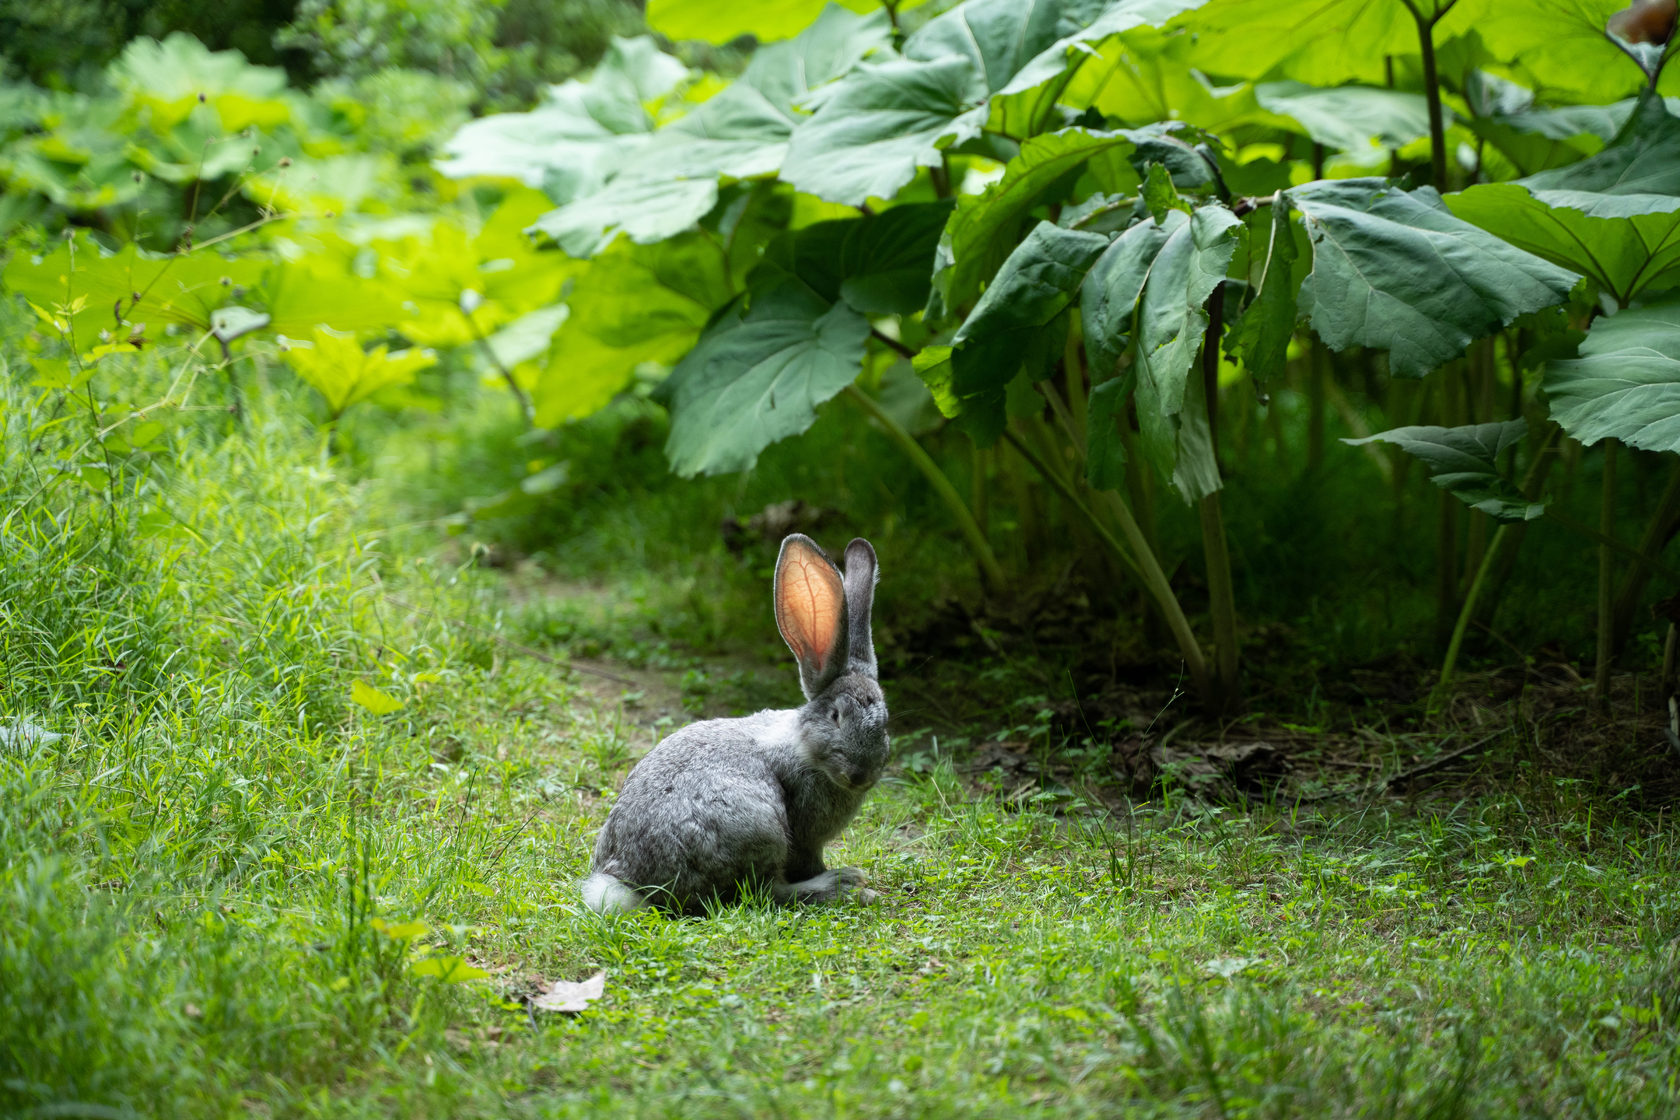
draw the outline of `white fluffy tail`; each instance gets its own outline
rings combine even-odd
[[[583,900],[586,906],[600,914],[621,913],[631,911],[647,904],[647,900],[635,890],[616,877],[601,872],[597,872],[590,875],[583,883],[581,888]]]

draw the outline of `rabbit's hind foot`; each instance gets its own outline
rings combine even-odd
[[[851,898],[862,904],[871,904],[879,898],[878,893],[863,887],[864,876],[856,867],[826,870],[805,880],[793,883],[776,883],[772,885],[773,894],[780,902],[819,903],[844,898]]]

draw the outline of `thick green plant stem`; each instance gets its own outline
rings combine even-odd
[[[1209,605],[1215,640],[1214,687],[1210,706],[1217,712],[1227,712],[1234,706],[1240,693],[1240,649],[1238,639],[1232,575],[1219,495],[1216,490],[1199,501],[1198,506],[1210,600]]]
[[[1219,494],[1217,490],[1200,499],[1198,506],[1206,574],[1209,586],[1210,612],[1215,638],[1215,669],[1213,690],[1207,697],[1210,709],[1222,713],[1230,710],[1239,696],[1239,669],[1240,665],[1232,574]],[[1223,324],[1223,287],[1215,287],[1207,303],[1208,321],[1202,347],[1201,358],[1210,441],[1214,449],[1215,470],[1218,471],[1219,393],[1218,376],[1220,340]]]
[[[1463,641],[1491,574],[1506,567],[1511,561],[1525,531],[1526,522],[1507,522],[1499,525],[1473,574],[1448,642],[1437,682],[1430,699],[1431,709],[1444,696],[1452,678]],[[1554,445],[1560,430],[1552,424],[1550,430],[1524,475],[1521,486],[1522,492],[1532,501],[1538,493],[1556,456]]]
[[[1613,612],[1614,550],[1608,542],[1614,528],[1614,506],[1617,442],[1613,439],[1605,439],[1599,529],[1605,541],[1599,545],[1599,565],[1597,599],[1597,635],[1594,682],[1594,698],[1601,708],[1608,708],[1611,667],[1614,658],[1613,637]]]
[[[1308,362],[1309,381],[1308,388],[1308,403],[1309,407],[1308,426],[1307,469],[1310,474],[1317,474],[1322,468],[1325,450],[1326,414],[1329,374],[1329,350],[1321,341],[1314,339],[1310,342]]]
[[[1209,683],[1205,656],[1155,554],[1149,549],[1135,520],[1123,503],[1115,502],[1111,508],[1127,544],[1123,546],[1077,495],[1069,484],[1025,441],[1006,428],[1004,437],[1090,526],[1125,569],[1137,579],[1163,615],[1185,661],[1187,671],[1200,696],[1209,697]]]
[[[1676,461],[1656,510],[1648,522],[1637,551],[1644,557],[1658,557],[1680,522],[1680,461]],[[1630,637],[1637,607],[1653,572],[1652,565],[1640,559],[1628,569],[1618,590],[1613,608],[1612,648],[1618,654]]]
[[[879,424],[931,484],[953,518],[975,558],[988,589],[1000,592],[1007,582],[1003,571],[991,547],[974,516],[949,479],[911,434],[854,384],[849,384],[843,391]]]

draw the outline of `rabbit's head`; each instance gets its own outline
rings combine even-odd
[[[773,594],[777,626],[798,661],[801,686],[807,700],[799,715],[799,740],[809,762],[842,789],[863,791],[875,783],[888,758],[887,709],[878,681],[870,623],[877,568],[875,552],[866,540],[855,538],[844,551],[844,575],[808,537],[794,533],[784,540],[777,564]]]

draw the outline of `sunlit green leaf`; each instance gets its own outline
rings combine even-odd
[[[1592,279],[1623,304],[1647,288],[1671,286],[1680,275],[1680,196],[1648,194],[1607,194],[1567,190],[1531,191],[1517,184],[1481,184],[1445,198],[1451,211],[1510,243]]]
[[[749,35],[764,44],[791,37],[808,27],[825,10],[834,6],[827,0],[649,0],[646,10],[647,26],[673,40],[697,40],[721,44]],[[878,0],[838,0],[843,7],[862,14],[879,9]],[[907,1],[900,8],[909,10],[917,5]]]
[[[309,345],[294,341],[284,355],[287,363],[300,378],[322,395],[331,416],[336,418],[351,406],[367,399],[383,389],[411,383],[417,371],[435,363],[435,356],[415,349],[391,354],[383,343],[365,352],[354,337],[316,329]]]
[[[403,702],[383,691],[360,680],[354,680],[351,686],[351,702],[377,715],[390,714],[403,708]]]

